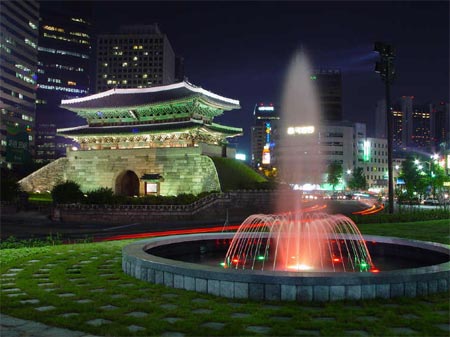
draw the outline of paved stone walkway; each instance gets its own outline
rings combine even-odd
[[[0,336],[3,337],[96,337],[96,336],[77,331],[70,330],[61,328],[57,328],[53,327],[40,323],[16,318],[6,315],[0,313]]]

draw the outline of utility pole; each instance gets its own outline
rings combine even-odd
[[[394,199],[393,176],[393,122],[390,98],[390,88],[394,78],[395,70],[393,62],[395,58],[395,50],[391,45],[381,42],[375,42],[374,51],[378,52],[380,56],[380,60],[376,62],[375,71],[380,74],[382,80],[385,84],[386,106],[387,130],[388,161],[388,204],[388,210],[391,215],[394,211]]]

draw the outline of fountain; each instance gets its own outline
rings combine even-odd
[[[324,213],[310,212],[296,212],[283,214],[269,215],[259,214],[248,217],[241,225],[234,236],[226,255],[224,264],[225,268],[260,270],[285,271],[303,271],[314,270],[336,272],[350,272],[376,270],[373,264],[365,242],[359,230],[351,220],[341,215],[329,215]]]
[[[236,233],[216,233],[172,236],[152,239],[127,245],[123,251],[122,267],[125,273],[149,282],[226,297],[268,300],[327,301],[331,300],[383,298],[424,295],[448,290],[450,281],[450,251],[448,246],[404,239],[369,236],[363,237],[354,223],[343,215],[333,215],[296,209],[291,212],[281,213],[283,201],[279,201],[277,214],[258,214],[247,217]],[[320,173],[324,171],[324,164],[318,149],[316,132],[319,128],[320,112],[311,82],[309,66],[304,53],[297,53],[291,65],[284,92],[278,154],[281,178],[287,183],[308,182],[316,183],[321,180]]]

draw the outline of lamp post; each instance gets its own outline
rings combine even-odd
[[[417,159],[414,162],[419,170],[422,172],[423,167],[421,163],[423,163],[427,164],[428,168],[428,172],[429,174],[433,197],[435,197],[435,185],[433,181],[433,179],[436,175],[433,171],[433,164],[437,164],[438,163],[439,155],[435,154],[430,157],[431,161],[422,161],[422,162]]]
[[[394,198],[393,175],[393,169],[392,164],[393,160],[393,156],[392,152],[393,148],[393,122],[390,104],[390,87],[393,81],[395,73],[395,69],[393,63],[395,56],[394,48],[390,45],[382,42],[375,42],[374,51],[378,52],[380,56],[380,60],[376,62],[375,71],[380,74],[382,80],[385,84],[386,108],[387,130],[388,163],[388,198],[389,202],[388,206],[388,210],[391,215],[394,211]]]

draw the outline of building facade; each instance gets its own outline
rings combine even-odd
[[[38,49],[39,5],[37,1],[3,1],[0,7],[0,28],[1,39],[0,60],[0,103],[1,115],[0,132],[1,166],[11,168],[16,166],[23,167],[30,163],[35,149],[35,112],[37,67],[38,59]]]
[[[175,55],[171,45],[166,35],[161,32],[157,24],[152,25],[134,26],[121,26],[118,34],[102,34],[97,37],[97,49],[96,92],[101,92],[113,88],[144,88],[163,85],[170,84],[175,82]],[[179,60],[178,77],[183,76],[182,60]]]
[[[90,67],[92,47],[90,4],[86,3],[82,7],[78,3],[68,2],[45,2],[41,4],[40,19],[39,46],[38,87],[36,105],[36,119],[39,124],[54,124],[58,127],[69,126],[68,122],[71,118],[67,111],[59,107],[61,100],[85,96],[89,94],[90,78]]]
[[[340,69],[315,69],[310,78],[315,81],[318,92],[318,97],[322,113],[326,121],[341,121],[343,117],[342,116],[342,75]]]

